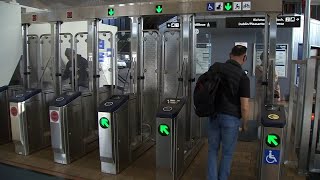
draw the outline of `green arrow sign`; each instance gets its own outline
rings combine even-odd
[[[156,13],[162,13],[163,10],[162,5],[157,5],[156,8]]]
[[[159,134],[163,136],[169,136],[170,134],[170,129],[168,125],[164,124],[160,124],[158,128]]]
[[[110,126],[110,122],[108,118],[104,117],[103,116],[100,120],[100,126],[104,129],[111,127]]]
[[[115,12],[113,8],[109,8],[108,10],[108,14],[109,16],[113,16],[115,13]]]
[[[232,2],[226,2],[224,5],[224,9],[227,11],[231,11],[233,6],[232,7]]]
[[[276,134],[268,134],[266,138],[266,144],[270,147],[276,147],[280,145],[280,137]]]

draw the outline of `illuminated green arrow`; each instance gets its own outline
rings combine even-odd
[[[167,136],[171,133],[170,132],[168,125],[162,124],[159,126],[159,133],[163,136]]]
[[[112,8],[111,7],[108,11],[109,16],[113,16],[115,13],[114,9]]]
[[[109,120],[107,119],[109,118],[102,117],[100,120],[100,126],[105,129],[108,128],[109,128],[110,124]]]
[[[230,11],[232,8],[232,6],[230,2],[229,2],[225,4],[225,10]]]
[[[279,141],[278,143],[279,140],[277,136],[272,134],[270,134],[269,136],[268,134],[267,140],[268,144],[272,145],[276,146],[275,147],[279,145]]]
[[[156,8],[156,13],[162,13],[163,7],[162,9],[162,5],[157,5]]]

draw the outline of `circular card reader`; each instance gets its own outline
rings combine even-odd
[[[59,97],[55,100],[58,102],[65,100],[64,99],[64,97]]]
[[[165,107],[163,109],[164,112],[168,112],[172,111],[173,108],[169,106]]]
[[[104,105],[108,107],[113,105],[113,102],[106,102]]]
[[[20,94],[16,95],[16,98],[20,98],[24,96],[24,94]]]

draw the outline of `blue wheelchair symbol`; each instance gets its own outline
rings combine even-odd
[[[214,3],[208,3],[207,6],[207,11],[214,11],[215,9]]]
[[[265,164],[279,164],[280,162],[279,163],[280,159],[280,150],[270,150],[266,149],[264,152],[264,160]]]

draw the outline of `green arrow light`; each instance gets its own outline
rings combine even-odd
[[[170,129],[168,125],[164,124],[160,124],[158,130],[160,135],[165,136],[171,135],[170,134]]]
[[[280,137],[278,135],[274,134],[268,134],[266,140],[266,144],[271,147],[276,147],[280,145]]]
[[[100,126],[105,129],[110,127],[110,122],[108,118],[104,117],[103,116],[100,120]]]
[[[156,8],[156,13],[162,13],[163,10],[162,5],[157,5]]]
[[[109,8],[111,9],[108,9],[108,14],[109,16],[113,16],[115,13],[114,9],[113,8]]]
[[[228,11],[232,10],[232,2],[226,2],[224,6],[225,10]]]

